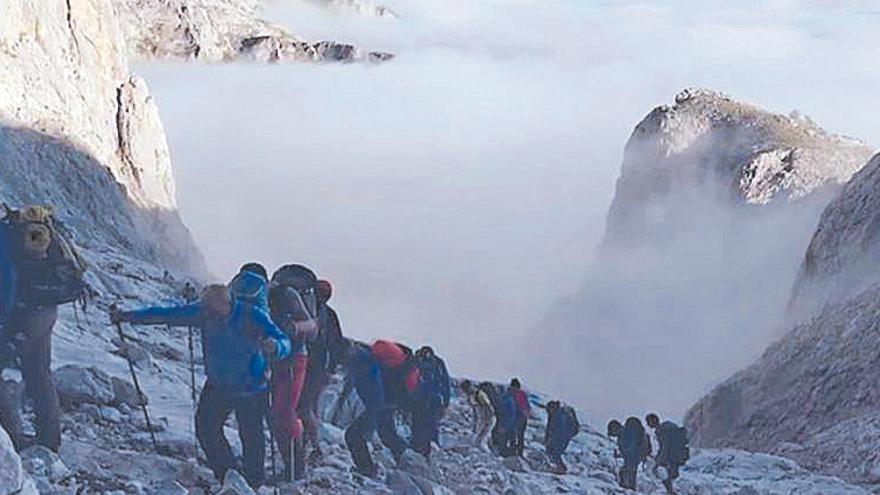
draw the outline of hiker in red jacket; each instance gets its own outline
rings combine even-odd
[[[530,408],[526,392],[522,390],[521,383],[517,378],[513,378],[509,385],[509,392],[516,406],[516,426],[512,449],[515,456],[522,456],[524,449],[524,438],[530,415]]]

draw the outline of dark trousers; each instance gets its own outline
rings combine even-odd
[[[310,361],[297,412],[303,423],[305,440],[306,442],[311,444],[316,453],[320,453],[319,430],[321,421],[318,415],[318,404],[320,396],[329,381],[329,376],[326,370],[317,367],[313,368]]]
[[[376,430],[384,445],[390,449],[395,459],[399,459],[407,447],[407,443],[398,435],[394,417],[395,407],[389,403],[382,368],[367,350],[351,357],[348,372],[354,388],[364,405],[364,410],[345,431],[346,444],[352,456],[356,469],[367,476],[375,476],[377,471],[366,442]],[[421,436],[427,436],[428,451],[430,448],[430,431],[419,430]],[[424,442],[420,437],[419,441]]]
[[[563,460],[562,456],[567,449],[572,437],[565,438],[564,436],[559,438],[551,438],[547,446],[547,455],[552,463],[559,468],[566,469],[566,466]]]
[[[670,465],[662,461],[658,461],[655,465],[653,469],[655,476],[659,478],[658,472],[658,468],[662,467],[666,470],[667,476],[662,482],[668,494],[675,494],[673,485],[673,481],[679,477],[680,466],[676,465]]]
[[[227,470],[238,467],[230,446],[223,432],[223,425],[231,413],[235,412],[242,449],[244,475],[251,487],[257,488],[263,484],[265,476],[265,440],[263,430],[263,422],[268,406],[268,391],[250,395],[243,395],[212,385],[209,380],[202,389],[196,414],[196,431],[199,442],[206,456],[208,466],[212,469],[218,480],[222,482]]]
[[[57,452],[61,443],[60,408],[58,396],[51,376],[51,342],[52,330],[57,318],[57,307],[32,309],[12,317],[4,330],[7,336],[19,335],[21,340],[17,348],[26,394],[33,400],[36,419],[37,443]],[[21,401],[10,384],[4,384],[0,379],[0,423],[8,432],[16,449],[22,449],[25,438],[23,432],[21,412]]]
[[[527,428],[528,422],[527,418],[522,417],[518,417],[512,441],[512,454],[518,456],[522,456],[524,451],[525,438],[525,433]]]
[[[636,484],[638,469],[640,462],[638,459],[632,459],[624,458],[624,464],[619,473],[619,485],[623,488],[635,490],[636,488]]]

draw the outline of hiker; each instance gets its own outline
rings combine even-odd
[[[635,490],[638,467],[651,454],[651,443],[642,423],[638,418],[630,417],[622,426],[618,420],[612,420],[608,426],[608,436],[617,439],[617,450],[614,457],[623,457],[624,465],[620,469],[618,475],[619,485],[623,488]]]
[[[2,300],[0,314],[4,322],[0,331],[0,373],[4,367],[18,367],[21,371],[26,393],[34,402],[36,443],[57,452],[61,444],[60,409],[58,397],[51,373],[51,339],[59,305],[82,300],[89,290],[83,279],[86,266],[53,217],[50,208],[33,206],[16,212],[7,208],[5,217],[0,224],[0,260]],[[24,433],[20,399],[14,391],[12,383],[0,379],[0,422],[9,434],[15,448],[20,451],[31,443]]]
[[[475,434],[474,439],[474,444],[479,448],[489,448],[485,444],[489,433],[494,426],[495,418],[492,403],[483,386],[474,387],[470,381],[466,380],[461,383],[462,391],[465,393],[474,415],[474,422],[473,429]]]
[[[512,455],[514,437],[516,433],[516,405],[510,391],[501,386],[485,382],[481,384],[480,388],[486,392],[493,404],[493,408],[495,413],[495,423],[491,433],[491,444],[493,449],[499,456],[506,457]]]
[[[547,403],[546,407],[548,418],[544,442],[549,459],[554,465],[554,473],[559,474],[566,474],[567,468],[562,457],[570,442],[579,432],[580,426],[576,413],[572,407],[563,405],[558,401],[553,400]]]
[[[432,433],[432,440],[439,445],[439,425],[450,403],[452,383],[445,362],[435,354],[433,349],[429,346],[422,346],[415,354],[417,365],[423,385],[425,406],[438,416],[434,419],[434,429]]]
[[[181,299],[187,304],[195,302],[198,298],[198,294],[197,290],[191,282],[187,281],[181,289],[179,293]]]
[[[431,441],[438,412],[431,410],[432,402],[424,400],[425,387],[421,380],[419,369],[413,362],[413,353],[409,348],[394,342],[379,340],[370,345],[355,342],[350,348],[347,363],[348,372],[356,391],[364,406],[364,410],[345,431],[345,440],[358,472],[369,477],[377,476],[377,468],[367,447],[367,441],[376,430],[384,445],[390,449],[397,462],[408,447],[425,456],[430,456]],[[397,409],[406,412],[410,420],[411,439],[407,442],[398,435],[395,423],[395,413]]]
[[[656,455],[653,471],[656,477],[661,479],[668,494],[675,494],[673,483],[679,476],[679,469],[691,458],[686,429],[670,421],[660,422],[658,415],[651,413],[646,416],[646,424],[654,430],[658,443],[658,451]],[[661,467],[665,469],[665,476],[661,477],[658,472]]]
[[[510,381],[509,388],[509,392],[514,401],[516,408],[516,418],[515,431],[512,440],[512,454],[519,457],[523,456],[525,439],[525,434],[528,424],[528,420],[530,416],[530,408],[528,398],[526,392],[522,389],[520,381],[515,377]]]
[[[264,461],[265,451],[263,421],[268,405],[267,381],[265,375],[268,360],[278,360],[304,353],[302,346],[292,348],[291,341],[272,321],[263,309],[235,300],[226,286],[214,283],[203,289],[199,302],[180,306],[162,308],[158,307],[126,312],[115,310],[111,312],[111,321],[115,323],[126,322],[142,325],[192,326],[200,328],[207,378],[200,395],[195,418],[197,438],[205,454],[208,465],[221,483],[228,469],[242,470],[249,485],[255,489],[263,484],[265,477]],[[242,449],[243,466],[239,466],[223,432],[224,425],[231,412],[235,412]],[[260,276],[243,272],[242,277],[248,279],[244,283],[256,285]]]
[[[318,404],[321,394],[326,387],[340,362],[344,360],[344,356],[348,344],[342,333],[338,315],[328,303],[332,296],[332,284],[326,280],[317,280],[316,285],[318,335],[308,343],[309,364],[302,395],[298,410],[305,429],[305,440],[312,448],[309,458],[313,464],[319,462],[323,455],[320,445],[319,430],[321,420],[318,413]]]
[[[270,413],[270,422],[284,465],[283,479],[301,479],[304,475],[305,465],[301,448],[308,418],[303,417],[302,404],[307,391],[312,355],[312,345],[319,333],[319,323],[316,316],[317,310],[316,292],[317,278],[310,269],[302,265],[290,264],[280,268],[272,275],[268,300],[272,318],[293,341],[307,349],[307,355],[293,360],[280,361],[274,364],[272,370],[272,405]]]

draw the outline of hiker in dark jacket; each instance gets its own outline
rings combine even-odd
[[[420,379],[418,368],[411,365],[412,352],[405,346],[392,342],[379,340],[370,346],[355,342],[351,347],[347,361],[348,374],[364,406],[364,410],[345,431],[345,441],[354,461],[356,470],[366,476],[375,477],[378,473],[367,446],[367,440],[376,430],[385,446],[390,449],[394,457],[398,461],[406,449],[410,448],[426,456],[430,454],[432,437],[436,415],[420,402]],[[409,443],[401,438],[396,429],[394,414],[396,410],[406,411],[411,419],[411,437]]]
[[[568,406],[562,406],[559,401],[551,401],[547,403],[546,409],[548,414],[548,419],[545,436],[545,445],[549,459],[554,465],[556,474],[563,474],[567,472],[567,467],[564,462],[562,457],[570,442],[579,432],[580,426],[574,409]]]
[[[639,465],[651,454],[651,445],[649,437],[639,419],[631,416],[622,426],[616,420],[609,423],[609,436],[617,438],[617,450],[615,454],[623,458],[625,464],[620,469],[618,476],[619,485],[623,488],[635,490],[638,470]]]
[[[72,302],[84,296],[87,287],[81,277],[85,266],[62,236],[54,229],[50,209],[41,207],[30,207],[18,212],[7,211],[8,222],[2,222],[0,249],[3,253],[3,314],[5,322],[0,329],[0,371],[7,366],[19,366],[27,395],[33,400],[36,423],[37,443],[57,452],[61,443],[60,406],[51,371],[51,339],[59,304]],[[7,431],[16,449],[22,450],[29,442],[23,431],[20,398],[9,384],[0,379],[0,423]]]
[[[646,415],[646,422],[649,427],[655,430],[655,435],[658,442],[658,450],[655,460],[654,473],[662,482],[668,494],[675,494],[673,483],[679,476],[680,467],[686,463],[690,456],[686,429],[670,421],[661,422],[658,416],[654,413]],[[665,477],[661,477],[658,472],[661,467],[666,471]]]
[[[495,423],[491,434],[492,446],[498,455],[505,457],[513,455],[513,447],[517,424],[517,411],[515,401],[511,393],[502,386],[498,386],[487,383],[483,383],[480,387],[489,394],[495,411]]]
[[[316,286],[318,330],[318,336],[308,343],[309,362],[302,395],[298,410],[305,429],[305,440],[313,447],[309,458],[314,462],[318,462],[323,455],[320,446],[319,432],[320,428],[320,420],[318,412],[318,404],[321,394],[326,387],[347,349],[347,342],[343,336],[339,319],[334,309],[327,304],[332,296],[332,285],[327,280],[318,280]]]
[[[514,401],[516,408],[516,420],[515,431],[512,442],[512,454],[520,457],[523,455],[525,442],[525,435],[527,428],[530,415],[530,406],[526,392],[522,389],[520,381],[516,378],[512,378],[509,387],[509,391]]]
[[[229,469],[240,469],[223,432],[224,424],[231,413],[235,411],[242,447],[244,476],[252,487],[256,488],[262,485],[265,477],[264,464],[265,446],[263,423],[268,404],[267,382],[266,377],[267,361],[284,359],[292,354],[305,353],[303,346],[291,350],[291,341],[272,321],[263,309],[233,299],[228,288],[222,285],[210,285],[204,289],[199,303],[163,308],[158,307],[129,312],[113,311],[111,321],[147,325],[191,326],[200,328],[207,378],[201,393],[196,413],[196,431],[199,442],[206,455],[207,464],[221,482]],[[242,277],[259,277],[248,273]]]
[[[432,440],[439,445],[439,426],[451,400],[452,383],[444,360],[437,356],[431,346],[424,346],[416,351],[416,360],[422,380],[425,384],[424,396],[425,406],[436,415],[434,422],[435,427],[432,433]]]

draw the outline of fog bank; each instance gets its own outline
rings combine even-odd
[[[597,355],[589,338],[573,340],[584,350],[534,334],[534,350],[518,346],[524,332],[532,331],[558,299],[579,292],[601,235],[625,143],[634,125],[655,105],[666,103],[684,86],[708,86],[779,112],[798,108],[829,129],[880,142],[880,124],[868,109],[878,108],[878,37],[870,4],[843,9],[826,2],[775,2],[761,11],[743,10],[737,3],[693,4],[553,1],[386,1],[401,17],[396,21],[331,14],[308,6],[275,5],[266,13],[306,37],[351,41],[370,49],[394,51],[398,58],[380,66],[342,65],[226,66],[150,64],[139,67],[156,95],[172,148],[182,213],[217,276],[227,277],[244,261],[260,260],[272,268],[289,261],[306,262],[337,285],[335,302],[347,332],[360,338],[389,337],[412,343],[431,342],[447,358],[454,374],[501,379],[528,369],[525,380],[589,410],[598,393],[603,397],[603,411],[638,412],[653,406],[630,390],[608,386],[599,393],[596,381],[557,372],[553,349],[569,363]],[[670,387],[682,412],[686,399],[709,385],[721,371],[707,365],[688,383],[659,379],[652,387]],[[692,326],[668,325],[644,331],[669,332],[674,341],[710,323],[694,317]],[[709,362],[726,351],[707,342],[699,351]],[[547,356],[541,367],[522,364],[536,356]],[[658,374],[663,370],[639,368],[632,372]],[[641,353],[638,335],[626,337]]]

